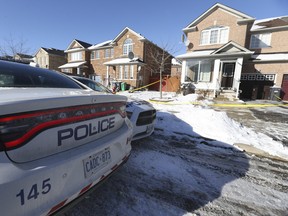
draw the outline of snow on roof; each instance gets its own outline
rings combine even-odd
[[[102,42],[94,45],[88,48],[90,50],[99,48],[105,46],[109,45],[112,41],[113,40],[109,40]]]
[[[138,63],[136,64],[142,63],[143,65],[143,61],[142,61],[138,58],[132,58],[134,59],[126,58],[118,58],[120,59],[115,59],[104,63],[104,65],[114,65],[129,64],[133,64]]]
[[[63,65],[59,66],[59,68],[74,68],[79,67],[85,64],[87,62],[85,61],[81,62],[77,62],[67,63]]]
[[[216,50],[204,50],[202,51],[195,51],[183,54],[180,55],[175,58],[179,59],[183,59],[193,57],[203,57],[208,56],[214,51]]]
[[[264,54],[252,55],[252,59],[254,60],[263,61],[288,61],[288,55],[287,53],[283,53],[281,54]]]
[[[172,60],[172,65],[181,65],[181,62],[178,60],[174,58]]]
[[[251,31],[253,31],[263,29],[279,27],[288,26],[288,16],[284,16],[280,17],[277,17],[269,18],[258,20],[255,21],[251,29]]]

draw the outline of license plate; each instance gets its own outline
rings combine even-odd
[[[87,158],[83,160],[83,164],[84,170],[85,178],[88,178],[94,174],[99,170],[107,165],[111,162],[111,159],[110,148],[107,148],[103,150],[102,151],[90,156]]]

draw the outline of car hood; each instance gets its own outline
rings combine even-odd
[[[136,109],[149,110],[154,109],[154,108],[151,103],[148,102],[144,100],[136,99],[132,98],[128,98],[126,106],[126,110],[129,112],[133,112]]]

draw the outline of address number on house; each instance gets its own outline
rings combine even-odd
[[[110,148],[106,148],[100,152],[90,156],[87,158],[83,160],[83,165],[85,178],[89,178],[91,176],[99,170],[104,167],[108,165],[111,161],[111,157]]]

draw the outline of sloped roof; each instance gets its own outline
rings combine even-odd
[[[106,41],[93,45],[88,48],[90,50],[102,48],[106,46],[109,46],[111,44],[112,40],[107,40],[109,41]]]
[[[219,8],[239,18],[239,22],[241,19],[241,21],[245,20],[249,21],[253,21],[256,20],[252,17],[239,11],[224,5],[219,3],[217,3],[215,4],[201,15],[196,19],[186,26],[183,30],[184,32],[192,28],[197,24],[207,17],[209,15]]]
[[[127,27],[126,27],[112,40],[112,44],[113,42],[117,42],[127,31],[129,31],[136,35],[139,39],[140,40],[145,40],[147,39],[140,34]]]
[[[242,46],[232,41],[229,41],[229,42],[225,44],[221,47],[217,49],[211,50],[202,50],[190,52],[183,54],[180,55],[175,58],[179,59],[184,59],[203,58],[221,56],[238,56],[251,55],[255,52],[249,50]]]
[[[131,64],[144,65],[144,63],[141,59],[137,58],[129,59],[131,58],[117,58],[119,59],[115,59],[104,63],[104,65],[116,65]]]
[[[17,53],[15,54],[21,58],[33,58],[33,56],[31,55],[21,53]]]
[[[288,16],[285,16],[281,17],[276,17],[264,19],[258,20],[255,21],[251,29],[251,31],[264,30],[270,29],[272,28],[276,28],[287,27],[288,29]]]
[[[92,46],[92,44],[81,41],[77,39],[73,40],[77,42],[84,48],[87,48],[91,46]]]
[[[53,48],[47,48],[41,47],[44,51],[50,54],[62,56],[65,56],[64,50],[61,50]]]

